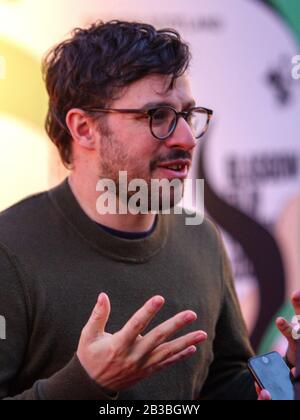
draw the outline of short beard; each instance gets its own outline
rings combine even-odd
[[[175,192],[174,188],[170,188],[170,193],[167,202],[164,199],[162,188],[159,189],[159,195],[153,202],[151,194],[152,188],[151,179],[155,179],[150,176],[154,170],[159,159],[156,159],[149,162],[148,171],[145,171],[145,165],[139,164],[136,156],[130,156],[125,148],[119,143],[117,138],[108,126],[107,122],[104,117],[99,125],[99,129],[101,134],[101,150],[99,158],[99,171],[98,176],[99,180],[107,179],[112,180],[116,188],[116,195],[117,201],[121,201],[122,197],[127,197],[127,202],[121,204],[128,206],[130,199],[139,191],[128,191],[128,186],[131,181],[137,179],[144,180],[147,184],[147,197],[143,197],[148,204],[148,212],[153,211],[153,207],[157,212],[167,211],[174,208],[181,201],[184,191],[184,185],[182,182],[182,192],[181,196]],[[120,185],[119,173],[122,171],[127,171],[127,185]]]

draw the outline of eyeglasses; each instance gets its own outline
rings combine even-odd
[[[202,137],[207,131],[213,112],[212,110],[201,107],[195,107],[185,111],[178,112],[171,106],[165,105],[147,110],[133,109],[85,108],[86,111],[91,112],[116,113],[131,114],[139,114],[144,116],[149,119],[150,129],[151,132],[154,137],[159,140],[165,140],[171,136],[175,131],[180,117],[183,117],[190,127],[195,138],[198,139]]]

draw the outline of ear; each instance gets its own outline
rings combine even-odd
[[[66,119],[66,124],[70,132],[74,142],[75,142],[80,146],[86,149],[92,150],[95,149],[95,140],[94,131],[95,127],[93,122],[91,118],[83,111],[75,108],[70,110],[67,114]]]

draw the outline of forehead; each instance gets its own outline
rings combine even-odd
[[[163,75],[149,75],[133,83],[125,89],[123,96],[117,101],[119,106],[123,106],[141,107],[148,102],[153,102],[168,101],[175,104],[182,104],[194,101],[188,76],[186,74],[176,79],[172,86],[172,77]]]

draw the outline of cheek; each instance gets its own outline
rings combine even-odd
[[[127,150],[131,162],[135,163],[135,165],[140,166],[141,164],[145,167],[149,168],[151,163],[159,153],[160,145],[156,143],[153,139],[148,136],[141,136],[131,140],[130,145]]]
[[[136,173],[138,172],[145,175],[150,175],[151,162],[155,161],[160,154],[162,144],[151,135],[149,128],[142,125],[138,126],[130,127],[126,130],[124,128],[119,132],[123,134],[113,142],[112,146],[115,152],[114,154],[118,162],[128,163],[128,171],[132,170]]]

